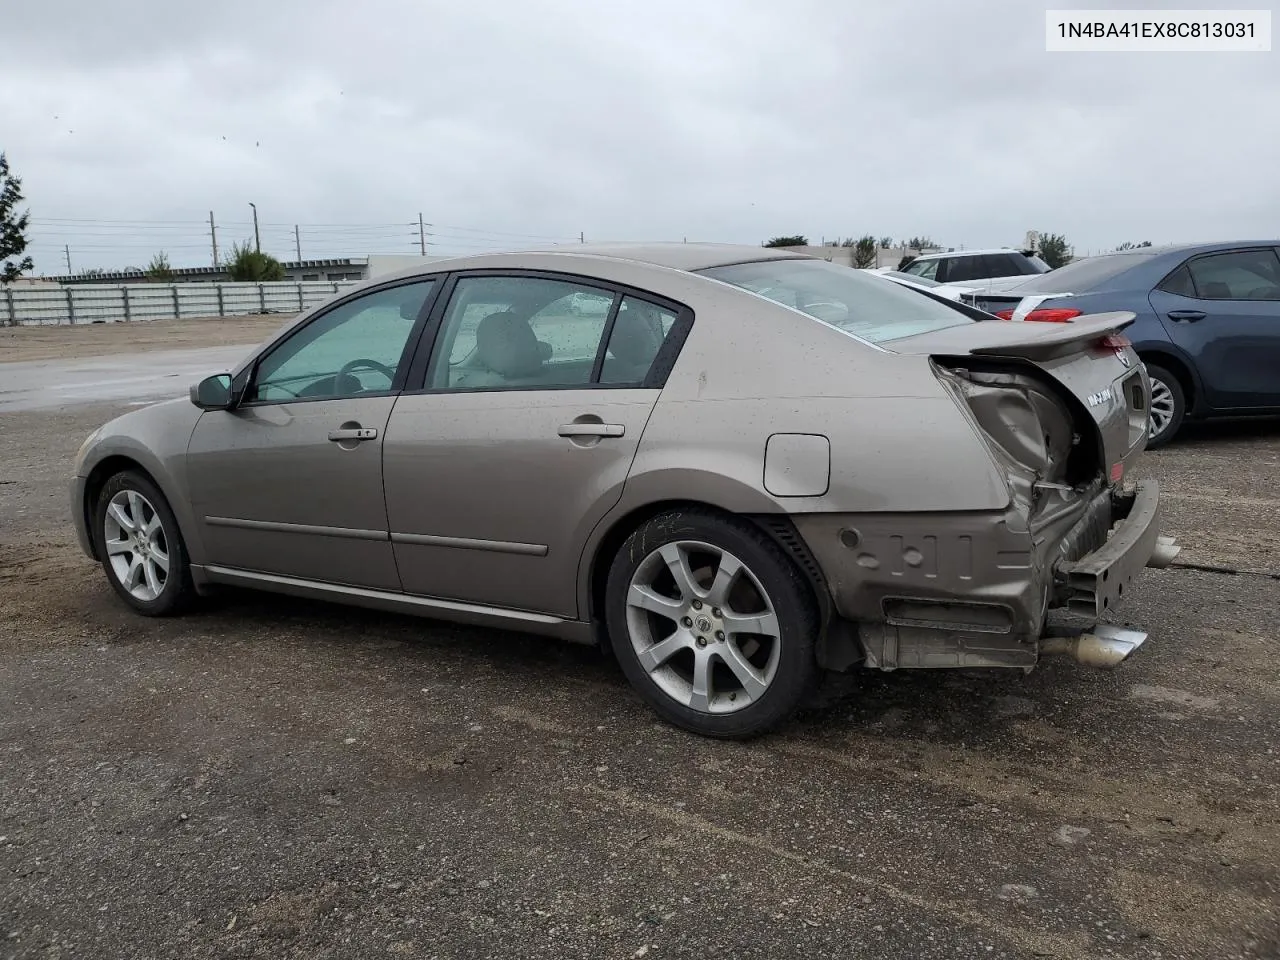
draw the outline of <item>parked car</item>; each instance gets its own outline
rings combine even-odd
[[[754,247],[676,244],[579,247],[437,261],[362,284],[305,313],[229,372],[202,379],[185,398],[130,412],[90,434],[76,457],[70,504],[80,542],[126,604],[144,615],[166,615],[220,583],[610,644],[630,683],[667,720],[711,737],[747,737],[779,723],[799,705],[824,668],[1030,667],[1046,652],[1070,652],[1083,662],[1112,666],[1131,654],[1146,634],[1113,627],[1049,636],[1048,610],[1066,607],[1101,619],[1145,566],[1166,564],[1177,547],[1159,534],[1160,500],[1156,483],[1122,484],[1146,443],[1148,380],[1120,334],[1130,317],[1115,313],[1069,325],[1011,324],[821,259]]]
[[[944,284],[919,276],[891,270],[877,270],[876,274],[887,279],[905,286],[928,291],[938,296],[957,301],[961,300],[964,294],[978,293],[980,288],[955,284]]]
[[[964,295],[964,301],[1007,318],[1019,320],[1071,321],[1082,315],[1118,310],[1134,312],[1138,319],[1127,332],[1152,381],[1151,436],[1147,446],[1155,448],[1172,440],[1186,420],[1226,416],[1280,414],[1280,245],[1275,241],[1149,247],[1079,260],[1010,290]]]
[[[943,283],[967,283],[999,278],[1027,277],[1048,272],[1051,268],[1032,251],[1022,251],[1010,248],[923,254],[901,268],[900,272]]]

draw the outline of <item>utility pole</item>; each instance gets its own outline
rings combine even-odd
[[[584,232],[580,232],[580,244],[584,244],[585,243]]]
[[[215,270],[219,268],[219,263],[215,223],[212,209],[209,214],[209,221],[211,234],[212,256],[212,265]]]
[[[253,210],[253,216],[255,243],[255,251],[261,253],[258,217],[257,209],[255,203],[249,201],[249,204]]]
[[[420,212],[418,216],[420,251],[421,255],[425,257],[426,253],[425,230],[422,213]]]
[[[295,245],[297,260],[300,265],[302,261],[300,243],[300,234],[298,225],[295,224]]]
[[[68,275],[72,274],[72,269],[69,248],[69,244],[64,245],[64,252],[66,260],[67,270]]]

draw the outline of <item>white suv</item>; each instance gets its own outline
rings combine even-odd
[[[942,284],[959,283],[969,284],[994,278],[1023,278],[1048,272],[1052,269],[1032,251],[1022,251],[1010,248],[983,250],[966,250],[921,255],[902,268],[902,273],[925,278]]]

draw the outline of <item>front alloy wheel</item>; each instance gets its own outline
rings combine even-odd
[[[177,612],[185,606],[194,594],[186,552],[176,519],[163,495],[150,478],[136,471],[127,470],[109,478],[98,495],[94,512],[97,552],[112,587],[127,604],[139,613],[152,616],[163,616]]]

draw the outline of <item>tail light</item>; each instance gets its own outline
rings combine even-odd
[[[1024,321],[1066,323],[1078,316],[1082,315],[1082,311],[1074,309],[1058,308],[1034,309],[1024,317]],[[1013,319],[1014,310],[1004,310],[995,314],[999,319],[1008,321]]]

